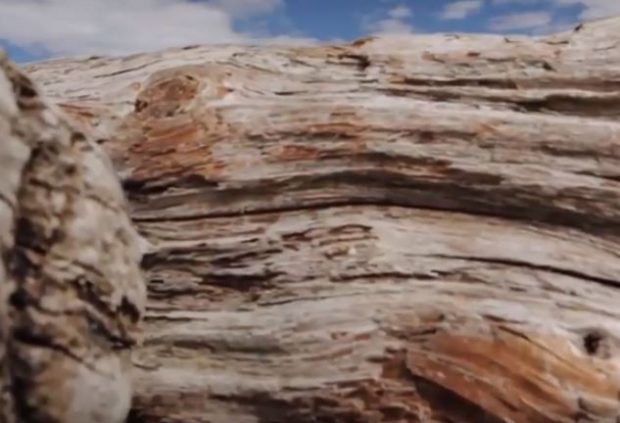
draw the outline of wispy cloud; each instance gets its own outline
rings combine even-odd
[[[541,0],[491,0],[491,4],[498,5],[516,4],[525,5],[539,5],[541,4]],[[546,0],[542,0],[543,2]]]
[[[404,5],[399,4],[384,12],[370,16],[365,16],[362,23],[362,27],[365,32],[370,32],[376,34],[413,33],[413,27],[408,21],[412,14],[411,9]]]
[[[580,5],[583,9],[580,15],[580,19],[592,19],[616,15],[620,14],[620,0],[552,0],[556,6]]]
[[[184,0],[0,0],[0,38],[26,49],[44,49],[55,55],[90,54],[123,54],[197,43],[243,42],[252,35],[235,31],[233,24],[236,18],[244,18],[274,12],[283,6],[283,0],[215,0],[204,2]],[[284,37],[280,37],[280,41],[292,41]]]
[[[491,4],[498,5],[508,5],[513,4],[543,6],[548,7],[551,9],[556,9],[567,6],[577,6],[582,8],[578,18],[584,20],[611,16],[616,15],[620,15],[620,0],[491,0]]]
[[[479,11],[483,5],[483,0],[460,0],[447,4],[442,11],[441,16],[444,19],[463,19],[472,14]]]
[[[620,0],[380,0],[372,2],[321,0],[0,0],[0,45],[14,52],[34,54],[39,57],[84,54],[123,54],[189,44],[263,42],[294,43],[321,40],[347,39],[372,33],[393,33],[475,31],[545,33],[574,24],[578,21],[620,14]]]
[[[567,20],[562,11],[566,7],[577,7],[581,9],[574,18],[582,21],[616,15],[620,15],[620,0],[491,0],[491,5],[500,6],[520,5],[525,6],[535,6],[541,10],[518,13],[514,13],[496,17],[489,22],[488,28],[494,31],[529,31],[536,34],[550,33],[565,30],[575,24]]]
[[[500,32],[505,31],[538,29],[552,24],[553,20],[551,13],[546,11],[538,11],[532,12],[514,13],[496,17],[490,20],[489,25],[489,29]]]
[[[208,0],[206,3],[227,12],[233,17],[241,17],[259,14],[263,14],[271,12],[279,7],[283,6],[283,0]]]
[[[403,19],[407,18],[411,16],[411,11],[407,6],[403,5],[398,5],[388,11],[388,14],[391,18],[396,19]]]

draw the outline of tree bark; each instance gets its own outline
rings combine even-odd
[[[140,240],[128,216],[121,186],[105,153],[82,133],[72,128],[57,111],[40,97],[37,88],[4,57],[0,56],[0,251],[0,336],[0,422],[41,423],[121,423],[125,421],[131,402],[131,346],[137,342],[139,320],[143,313],[146,292],[139,265],[141,257]]]
[[[199,46],[120,58],[89,58],[43,62],[26,68],[47,94],[110,153],[131,203],[131,215],[140,234],[151,243],[142,263],[148,282],[148,303],[144,326],[144,342],[134,356],[135,397],[129,421],[178,423],[441,422],[485,423],[620,422],[620,88],[620,19],[609,19],[579,25],[574,31],[540,38],[481,35],[427,35],[369,38],[346,44],[301,47]]]

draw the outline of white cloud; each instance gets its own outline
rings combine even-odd
[[[536,4],[540,4],[541,0],[492,0],[492,4],[520,4],[525,5]]]
[[[537,11],[501,16],[490,21],[489,28],[495,31],[528,30],[535,34],[548,34],[568,30],[576,24],[564,16],[561,10],[563,7],[576,6],[581,9],[576,18],[580,21],[584,21],[616,15],[620,15],[620,0],[492,0],[493,5],[500,6],[513,4],[545,6],[546,11]]]
[[[516,13],[500,16],[490,20],[489,24],[489,28],[494,31],[505,31],[518,30],[537,29],[552,24],[553,19],[551,13],[544,11],[540,11],[538,12],[530,12]]]
[[[240,17],[265,13],[268,13],[283,5],[283,0],[211,0],[206,2],[229,13],[235,17]]]
[[[402,5],[398,5],[388,11],[388,14],[391,18],[396,19],[402,19],[407,18],[411,16],[411,10],[406,6]]]
[[[592,19],[616,15],[620,14],[620,0],[551,0],[558,6],[581,5],[583,9],[579,17],[581,19]]]
[[[124,54],[190,44],[240,42],[246,41],[249,35],[236,32],[233,27],[233,19],[272,12],[282,5],[282,0],[213,0],[206,3],[186,0],[0,0],[0,39],[5,39],[22,48],[44,48],[54,55],[91,54]]]
[[[442,11],[441,16],[444,19],[463,19],[472,14],[480,10],[483,5],[483,0],[460,0],[447,4]]]
[[[580,6],[582,9],[578,19],[586,20],[616,15],[620,15],[620,0],[546,0],[545,3],[553,8],[568,6]],[[521,5],[535,4],[539,6],[543,1],[541,0],[492,0],[492,3],[497,5],[508,4],[523,4]]]
[[[413,26],[406,21],[412,14],[411,10],[407,7],[403,5],[397,5],[383,13],[381,18],[366,16],[363,21],[362,28],[366,31],[376,34],[380,34],[413,33]]]

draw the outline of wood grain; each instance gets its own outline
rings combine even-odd
[[[536,38],[483,35],[422,35],[360,39],[352,43],[303,47],[198,46],[119,58],[89,58],[43,62],[26,68],[48,95],[104,146],[111,156],[131,202],[133,221],[151,246],[143,261],[149,283],[144,343],[134,360],[137,389],[130,421],[134,423],[435,422],[491,423],[620,422],[620,254],[620,20],[616,18],[586,23],[569,32]]]

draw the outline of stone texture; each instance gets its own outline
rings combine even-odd
[[[0,57],[0,247],[2,254],[1,283],[2,341],[2,421],[61,423],[113,423],[125,421],[131,401],[130,349],[139,339],[138,325],[142,317],[146,292],[139,264],[141,257],[141,242],[127,214],[125,198],[112,166],[105,153],[84,134],[70,126],[58,111],[39,96],[37,87],[5,58]]]
[[[429,422],[489,423],[618,422],[620,414],[620,290],[620,19],[591,22],[553,37],[423,35],[364,39],[348,44],[301,47],[195,46],[127,57],[55,60],[29,66],[27,70],[62,109],[109,152],[131,202],[132,220],[150,245],[143,261],[149,291],[144,344],[134,358],[136,390],[130,422],[192,423]]]

